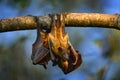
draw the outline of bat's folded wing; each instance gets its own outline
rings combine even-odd
[[[33,62],[33,64],[38,64],[43,65],[47,64],[50,59],[50,56],[49,49],[47,49],[47,48],[43,46],[44,40],[42,39],[39,31],[37,31],[37,38],[35,42],[32,46],[32,53],[31,58]]]

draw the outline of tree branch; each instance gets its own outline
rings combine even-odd
[[[78,27],[91,27],[106,28],[112,28],[120,30],[120,15],[116,14],[107,14],[91,13],[63,13],[61,14],[65,16],[65,23],[66,27],[70,26],[73,27],[71,26]],[[51,21],[52,21],[50,16],[48,15],[44,16],[24,16],[12,18],[4,19],[0,20],[0,32],[14,31],[19,30],[25,30],[36,29],[37,27],[37,25],[42,25],[44,27],[50,27],[51,25]]]

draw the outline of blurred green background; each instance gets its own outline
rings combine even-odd
[[[82,65],[79,68],[67,75],[64,75],[62,71],[56,66],[57,67],[52,67],[52,66],[51,62],[49,62],[47,71],[42,66],[38,65],[33,65],[31,59],[30,60],[31,54],[31,49],[32,45],[36,38],[36,30],[7,32],[5,33],[0,33],[0,80],[120,80],[120,75],[119,77],[120,71],[120,39],[119,34],[120,36],[120,31],[112,29],[91,28],[86,28],[82,27],[78,28],[71,27],[66,29],[70,37],[70,41],[72,42],[73,46],[81,52],[83,61]],[[37,16],[42,15],[46,15],[50,13],[71,12],[76,12],[83,13],[81,12],[93,13],[97,12],[98,13],[104,13],[113,14],[117,13],[120,14],[120,0],[69,0],[0,0],[0,19],[8,18],[12,17],[29,15],[33,15]]]

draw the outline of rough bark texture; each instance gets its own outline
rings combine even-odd
[[[37,25],[34,17],[30,16],[24,16],[20,17],[17,17],[13,18],[5,19],[0,20],[0,32],[5,32],[9,31],[22,30],[32,29],[36,28]]]
[[[82,14],[74,13],[69,13],[71,14],[67,14],[65,19],[66,23],[65,21],[66,25],[73,26],[82,26],[86,27],[84,26],[89,27],[95,27],[110,28],[115,28],[119,29],[120,25],[118,25],[118,21],[117,20],[119,15],[117,14],[112,15],[110,14],[105,14],[91,13],[80,13]]]
[[[120,15],[116,14],[107,14],[91,13],[63,13],[62,15],[66,16],[65,17],[65,24],[67,28],[69,26],[73,27],[71,26],[78,27],[92,27],[105,28],[109,28],[120,29]],[[0,32],[14,31],[19,30],[23,30],[36,29],[37,26],[40,25],[44,27],[50,27],[51,23],[51,19],[49,15],[45,16],[25,16],[17,17],[13,18],[5,19],[0,20]]]

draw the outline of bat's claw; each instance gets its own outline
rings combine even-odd
[[[33,65],[35,65],[37,64],[33,62]]]
[[[44,69],[47,69],[46,65],[44,63],[43,65]]]
[[[56,66],[58,63],[58,61],[56,60],[52,60],[53,63],[52,66]]]

